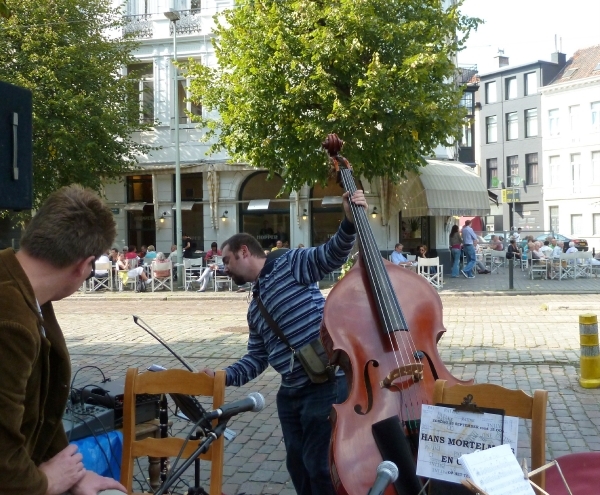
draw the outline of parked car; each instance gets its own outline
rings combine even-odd
[[[558,240],[558,241],[562,241],[564,244],[563,250],[565,251],[569,248],[569,244],[572,240],[576,248],[580,251],[588,251],[588,244],[587,240],[577,237],[567,237],[563,235],[559,234],[555,234],[552,236]],[[538,241],[544,242],[544,241],[553,234],[543,234],[535,238]]]
[[[508,234],[504,232],[491,232],[483,236],[483,242],[486,243],[490,243],[491,241],[492,236],[496,235],[498,238],[503,237],[505,242],[507,241],[506,237],[504,237]]]

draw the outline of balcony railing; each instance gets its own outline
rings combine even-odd
[[[125,24],[123,27],[123,35],[130,35],[136,38],[152,38],[153,33],[152,18],[152,14],[142,14],[136,15],[125,16]]]
[[[458,84],[461,85],[471,83],[476,83],[473,80],[474,76],[478,73],[477,65],[458,67],[456,70],[456,79]]]
[[[180,15],[180,20],[176,22],[176,30],[177,34],[187,34],[198,33],[202,31],[201,13],[201,9],[194,9],[192,10],[184,10],[178,11]],[[170,23],[170,34],[173,35],[173,23]]]

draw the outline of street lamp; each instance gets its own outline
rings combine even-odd
[[[176,214],[176,237],[178,273],[178,280],[183,280],[182,273],[183,252],[182,251],[182,223],[181,200],[181,183],[179,125],[178,86],[177,50],[177,36],[176,23],[180,18],[180,13],[174,9],[164,13],[165,17],[169,20],[172,25],[173,33],[173,102],[174,127],[175,149],[175,197],[176,202],[175,206]]]

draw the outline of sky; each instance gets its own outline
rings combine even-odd
[[[461,10],[466,15],[482,19],[486,22],[481,24],[476,32],[472,33],[467,43],[467,48],[458,54],[459,65],[477,65],[480,74],[490,72],[498,68],[498,60],[494,58],[498,53],[498,49],[504,49],[504,55],[509,57],[509,65],[517,65],[539,60],[550,60],[551,53],[555,51],[555,35],[557,35],[558,48],[570,58],[576,50],[600,44],[600,0],[465,0]]]

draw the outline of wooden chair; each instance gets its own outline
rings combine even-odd
[[[531,420],[531,455],[530,472],[546,464],[545,457],[546,410],[549,393],[545,390],[535,390],[533,397],[520,390],[511,390],[498,385],[490,384],[479,384],[466,386],[458,384],[447,388],[445,380],[436,380],[433,397],[433,404],[441,403],[446,404],[461,404],[468,394],[473,395],[473,401],[478,407],[504,409],[506,415]],[[544,489],[545,485],[545,476],[543,472],[531,478],[533,482]]]
[[[184,370],[169,370],[157,372],[147,372],[138,374],[138,368],[128,368],[126,376],[124,398],[123,433],[123,444],[121,482],[127,489],[127,494],[132,494],[133,474],[135,459],[142,456],[157,457],[176,457],[184,442],[184,438],[169,437],[160,439],[154,438],[146,438],[136,442],[135,421],[135,413],[136,395],[143,394],[153,394],[174,393],[198,396],[213,396],[212,408],[216,409],[224,403],[226,373],[222,370],[216,371],[214,379],[204,373],[192,372]],[[211,464],[210,484],[209,495],[221,495],[223,470],[224,440],[222,436],[212,444],[207,453],[201,455],[200,460],[209,460]],[[197,442],[188,442],[182,455],[182,459],[189,458],[197,448]]]

